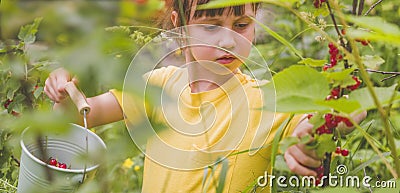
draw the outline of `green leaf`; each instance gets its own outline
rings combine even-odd
[[[355,111],[361,107],[360,103],[358,101],[354,100],[349,100],[344,98],[340,98],[336,100],[326,100],[317,102],[317,103],[334,109],[337,111],[345,113],[351,113]]]
[[[366,39],[370,41],[383,42],[385,42],[394,45],[400,45],[400,35],[396,35],[396,36],[388,34],[376,33],[371,32],[364,30],[358,29],[354,29],[350,28],[347,32],[347,35],[353,38],[364,39]]]
[[[275,163],[275,159],[278,152],[279,147],[279,143],[282,137],[283,130],[285,129],[287,125],[293,117],[293,115],[292,115],[284,121],[280,126],[274,137],[272,148],[271,155],[271,164],[272,170],[273,170]]]
[[[352,22],[353,23],[358,25],[358,26],[366,28],[380,33],[385,34],[396,36],[400,36],[400,30],[398,26],[394,24],[389,23],[382,18],[380,17],[375,17],[367,16],[369,17],[356,16],[348,15],[347,20]]]
[[[347,174],[351,175],[355,175],[356,174],[363,169],[368,166],[377,161],[381,159],[382,158],[378,155],[375,155],[375,156],[371,158],[359,165]],[[391,153],[389,152],[384,152],[381,154],[385,157],[390,156]],[[356,155],[358,153],[357,151]]]
[[[226,179],[226,177],[228,169],[229,164],[228,159],[223,159],[222,162],[222,166],[221,173],[220,173],[218,185],[216,189],[216,193],[221,193],[223,192]]]
[[[316,140],[318,141],[318,145],[316,149],[317,156],[319,157],[323,157],[326,152],[331,152],[335,151],[336,147],[336,143],[332,140],[333,134],[321,134],[323,135],[319,135]]]
[[[266,97],[264,109],[271,111],[275,111],[275,104],[277,112],[283,112],[302,113],[320,111],[327,111],[330,109],[325,106],[317,104],[316,101],[320,101],[326,98],[330,91],[327,79],[320,73],[308,66],[294,65],[276,74],[271,82],[263,86],[262,88],[266,96],[270,96],[271,97]],[[272,99],[276,92],[276,101]]]
[[[359,102],[361,106],[358,110],[360,111],[362,110],[366,110],[375,109],[376,107],[372,97],[369,92],[367,88],[363,88],[354,91],[349,94],[349,98],[350,100],[354,100]],[[396,97],[394,98],[394,102],[400,100],[400,92],[394,90],[396,89],[397,84],[396,84],[389,87],[374,87],[375,92],[379,101],[383,106],[387,106],[394,92],[396,92]]]
[[[18,38],[27,44],[31,44],[35,42],[36,38],[36,34],[38,30],[39,25],[41,22],[43,18],[36,18],[32,24],[29,24],[21,27],[18,36]]]
[[[325,72],[323,73],[327,78],[329,82],[339,82],[345,80],[345,79],[350,77],[351,80],[351,78],[350,74],[355,70],[353,69],[345,69],[345,70],[337,72],[330,72],[332,73]],[[354,82],[355,84],[355,81]]]
[[[313,115],[311,119],[309,119],[309,123],[313,125],[314,126],[313,128],[313,132],[315,132],[315,130],[324,124],[325,124],[324,114],[322,113],[317,113],[313,114]]]
[[[291,136],[289,136],[285,138],[279,143],[280,147],[279,145],[280,148],[279,148],[281,152],[286,152],[286,151],[289,147],[298,143],[299,143],[299,139],[297,137]]]
[[[40,96],[44,89],[43,87],[38,87],[34,92],[33,94],[36,99]]]
[[[306,58],[302,60],[298,63],[300,64],[304,64],[314,67],[320,67],[324,66],[327,62],[326,60],[318,60],[310,58]]]
[[[308,134],[303,136],[300,138],[300,143],[305,144],[309,143],[310,142],[312,138],[311,135]]]
[[[365,66],[372,69],[377,69],[379,68],[381,64],[385,63],[385,60],[381,58],[382,57],[375,55],[376,56],[366,55],[364,56],[362,56],[362,61]]]
[[[315,10],[314,14],[312,14],[316,17],[319,17],[321,14],[324,18],[325,17],[329,15],[329,9],[325,6],[324,6],[320,8]]]

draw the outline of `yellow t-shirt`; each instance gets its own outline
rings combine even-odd
[[[274,113],[261,110],[264,102],[264,97],[268,100],[269,96],[263,96],[262,90],[258,88],[259,82],[240,72],[237,73],[217,89],[198,93],[191,93],[188,81],[188,69],[171,66],[154,70],[144,76],[148,83],[161,88],[161,93],[160,106],[155,108],[151,116],[170,128],[158,132],[156,137],[147,141],[142,192],[147,193],[170,193],[215,192],[219,182],[223,163],[213,164],[218,158],[226,157],[227,167],[223,192],[241,192],[247,189],[251,190],[256,183],[258,177],[271,170],[270,162],[272,142],[278,129],[290,114]],[[123,108],[126,119],[132,125],[141,121],[136,117],[142,117],[136,107],[143,104],[140,99],[122,99],[123,94],[116,90],[110,90]],[[300,115],[294,117],[283,132],[283,137],[290,135],[300,119]],[[269,186],[256,188],[257,192],[270,192]],[[215,166],[213,172],[207,165]],[[141,129],[136,127],[130,135],[135,135],[135,129]]]

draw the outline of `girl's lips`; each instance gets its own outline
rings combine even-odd
[[[230,55],[228,56],[224,56],[220,58],[219,57],[216,61],[221,64],[228,64],[234,61],[236,58]]]
[[[236,59],[234,58],[219,58],[221,59],[217,59],[217,62],[221,64],[228,64],[234,61]]]

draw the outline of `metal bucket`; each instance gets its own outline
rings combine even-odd
[[[24,131],[22,135],[21,144],[22,149],[20,167],[19,179],[17,193],[48,192],[74,192],[82,181],[82,179],[92,179],[100,163],[92,161],[86,161],[101,156],[104,152],[106,147],[102,139],[92,132],[78,125],[72,124],[67,132],[46,134],[44,138],[40,139],[41,146],[45,149],[47,156],[54,158],[70,166],[69,170],[49,165],[40,159],[42,154],[38,140],[31,136],[33,132],[29,128]],[[86,152],[86,136],[88,136],[88,147]],[[52,177],[51,181],[48,180],[49,172]]]

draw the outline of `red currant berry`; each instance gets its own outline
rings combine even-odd
[[[331,90],[331,94],[332,96],[336,96],[336,97],[340,96],[340,87],[336,87]]]
[[[57,160],[53,158],[50,158],[48,162],[49,165],[56,166],[57,164]]]
[[[342,149],[341,151],[341,155],[344,156],[348,156],[349,154],[349,150],[345,149]]]
[[[67,167],[68,166],[64,163],[60,163],[62,164],[59,164],[59,168],[61,168],[66,169]]]
[[[330,67],[331,69],[331,65],[324,65],[323,70],[323,71],[327,71]]]
[[[346,88],[352,91],[357,89],[361,84],[361,81],[356,77],[358,76],[353,76],[352,79],[356,81],[356,84],[348,86]]]
[[[334,96],[330,95],[329,95],[324,99],[326,100],[330,100],[336,98]]]
[[[331,49],[330,48],[329,52],[331,55],[336,57],[336,56],[339,52],[339,51],[336,47]]]
[[[337,60],[334,58],[332,58],[331,61],[331,66],[335,66],[337,64]]]
[[[362,40],[361,43],[363,46],[367,46],[369,43],[369,41],[367,40]]]
[[[318,186],[321,182],[321,179],[320,178],[316,178],[315,184]]]
[[[343,59],[343,55],[339,54],[338,59],[341,60]]]
[[[336,147],[335,153],[340,154],[341,154],[341,147]]]
[[[13,111],[11,113],[14,117],[18,117],[20,114],[20,113]]]
[[[336,49],[336,45],[335,47],[334,43],[330,42],[328,45],[328,46],[330,49],[331,50]]]
[[[347,34],[346,33],[346,30],[345,29],[341,29],[342,36],[343,35]]]
[[[321,174],[322,173],[323,175],[324,169],[323,165],[322,165],[320,166],[317,168],[316,168],[315,172],[316,170],[317,174]]]
[[[320,0],[314,0],[314,4],[313,2],[315,8],[320,8],[321,7],[321,3]]]
[[[4,104],[4,108],[7,109],[8,109],[9,106],[12,101],[13,103],[13,100],[7,99],[5,103]]]
[[[332,134],[333,133],[333,129],[329,128],[325,128],[325,129],[324,133],[327,134]]]
[[[325,133],[325,125],[320,126],[322,127],[317,128],[316,133],[316,134],[320,135]]]
[[[353,124],[349,119],[345,118],[341,121],[343,121],[347,127],[352,127],[353,125]]]

